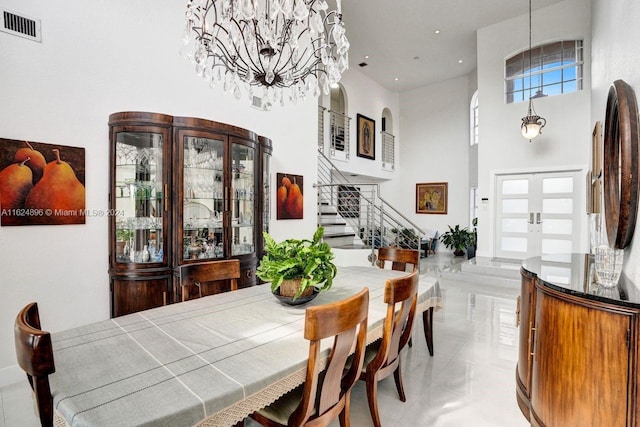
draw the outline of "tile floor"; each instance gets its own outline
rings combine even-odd
[[[406,352],[403,361],[403,380],[408,402],[403,403],[398,399],[393,380],[390,376],[379,384],[379,407],[383,426],[457,427],[461,426],[484,427],[516,427],[529,425],[518,409],[515,396],[515,373],[518,331],[514,324],[515,301],[519,291],[455,281],[449,278],[440,282],[444,307],[434,314],[434,357],[429,357],[423,335],[417,335],[412,348]],[[0,427],[35,427],[39,425],[35,416],[26,379],[20,383],[0,388]],[[352,393],[352,407],[351,426],[371,426],[364,384],[358,383]],[[445,254],[424,258],[421,263],[422,272],[437,275],[442,268],[456,268],[456,264],[465,260]],[[422,332],[421,316],[416,331]],[[336,421],[331,427],[340,425]]]

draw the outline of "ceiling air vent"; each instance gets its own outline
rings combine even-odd
[[[3,22],[0,28],[0,31],[26,38],[34,41],[41,42],[41,20],[31,18],[6,10],[1,10]]]

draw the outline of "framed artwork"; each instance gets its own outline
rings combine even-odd
[[[357,113],[357,156],[370,159],[375,161],[375,121],[367,117]]]
[[[85,224],[85,149],[60,145],[0,138],[0,226],[84,224]]]
[[[420,183],[416,184],[416,213],[425,214],[447,214],[448,196],[448,183],[444,182],[439,182],[437,183]]]
[[[587,185],[587,213],[601,213],[602,184],[602,157],[603,153],[602,138],[602,130],[601,121],[596,121],[592,135],[591,169],[588,174]]]
[[[360,215],[360,192],[358,187],[340,185],[338,188],[338,212],[342,217],[349,218],[358,218]]]
[[[303,219],[303,176],[299,175],[280,173],[276,173],[277,191],[276,197],[277,211],[277,220],[294,219]]]

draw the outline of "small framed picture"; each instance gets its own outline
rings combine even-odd
[[[299,219],[303,219],[303,176],[299,175],[283,173],[276,173],[277,184],[276,203],[277,220]]]
[[[370,159],[375,161],[375,121],[367,117],[357,113],[357,156]]]
[[[444,182],[439,182],[437,183],[420,183],[416,184],[416,213],[425,214],[447,214],[448,196],[448,183]]]

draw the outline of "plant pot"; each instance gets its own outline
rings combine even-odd
[[[453,252],[455,256],[462,256],[466,253],[465,252],[464,250],[458,250],[458,249]]]
[[[283,280],[279,288],[279,294],[284,297],[289,297],[293,298],[297,293],[300,287],[301,282],[301,278],[296,278],[298,279]],[[311,296],[313,292],[314,288],[310,287],[305,289],[302,293],[298,298]]]
[[[476,255],[476,250],[474,246],[468,246],[466,250],[467,254],[467,258],[470,259],[474,258]]]
[[[302,296],[295,298],[288,296],[283,296],[279,293],[280,289],[276,289],[273,293],[274,297],[284,305],[292,306],[296,306],[305,304],[309,302],[315,298],[320,292],[313,288],[309,288],[313,291],[309,296]]]

